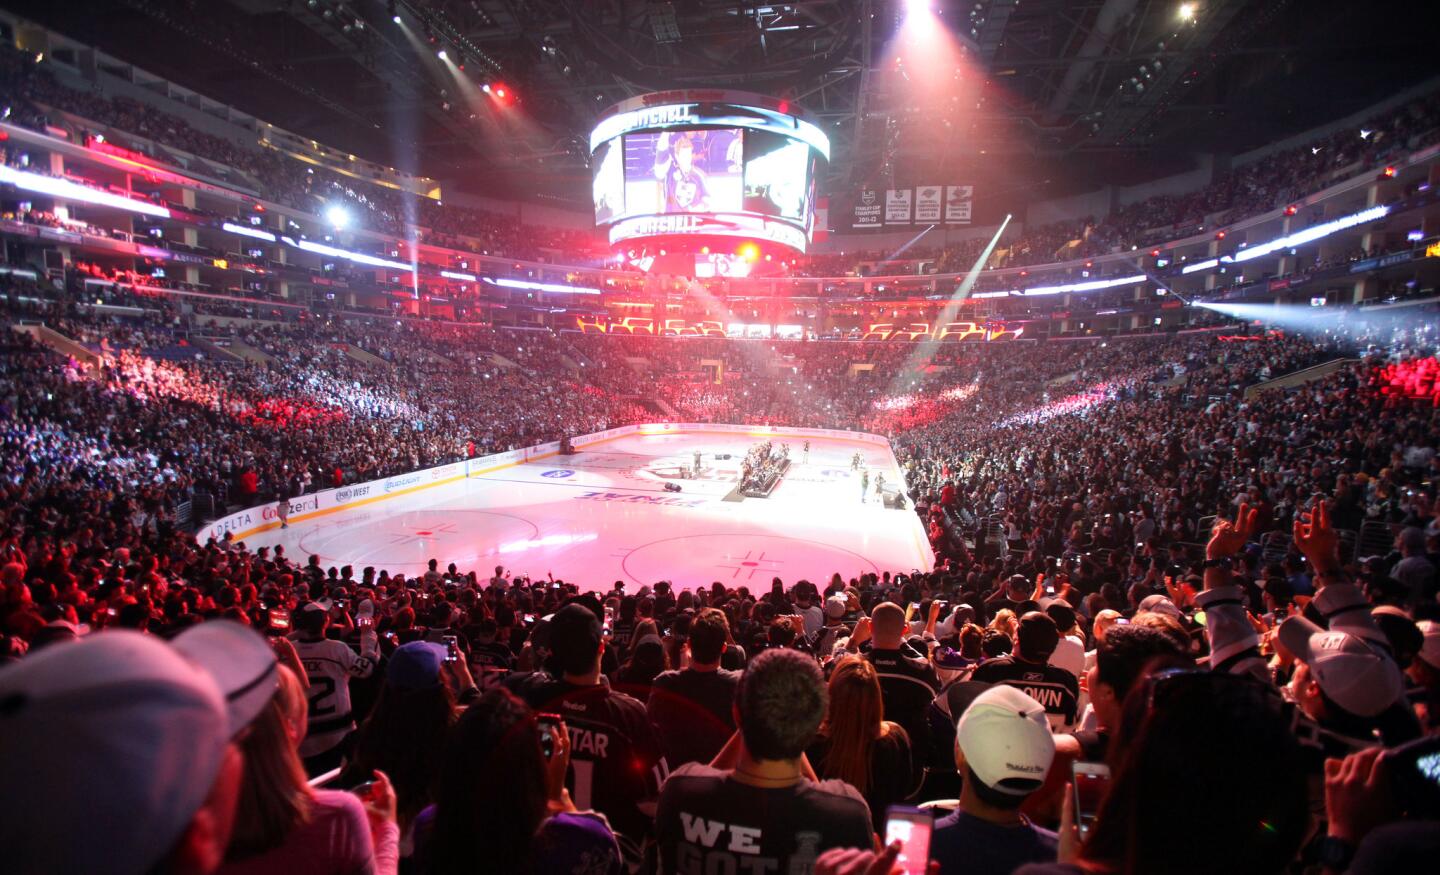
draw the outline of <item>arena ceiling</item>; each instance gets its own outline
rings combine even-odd
[[[589,189],[585,137],[599,112],[615,101],[646,91],[690,86],[735,88],[787,97],[820,118],[836,146],[827,189],[836,192],[866,183],[988,175],[1002,162],[1014,197],[1049,196],[1185,169],[1198,151],[1238,152],[1353,111],[1440,72],[1429,40],[1439,31],[1435,4],[1341,0],[936,0],[928,4],[962,54],[951,90],[919,100],[889,48],[905,16],[906,0],[798,0],[786,3],[685,0],[120,0],[56,3],[52,0],[2,0],[13,11],[283,127],[385,163],[406,166],[479,192],[584,201]],[[519,100],[514,105],[477,106],[470,98],[478,85],[504,82]],[[455,62],[436,64],[440,48]]]

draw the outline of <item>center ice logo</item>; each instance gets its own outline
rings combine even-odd
[[[541,473],[542,477],[554,479],[564,479],[573,476],[575,472],[573,470],[561,469],[553,469]]]

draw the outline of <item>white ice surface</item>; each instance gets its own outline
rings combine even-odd
[[[458,482],[316,517],[246,538],[248,546],[283,544],[293,560],[319,554],[322,565],[372,566],[413,576],[423,572],[430,557],[488,577],[495,566],[541,578],[548,573],[586,588],[605,588],[619,579],[631,590],[663,579],[685,589],[717,581],[766,587],[777,575],[789,585],[802,577],[820,584],[837,570],[847,578],[866,571],[928,569],[933,562],[920,522],[912,510],[884,509],[874,497],[875,474],[883,474],[888,487],[898,482],[896,463],[889,451],[872,444],[825,438],[812,439],[808,464],[803,458],[802,441],[790,440],[793,467],[770,499],[721,500],[734,488],[741,459],[758,438],[716,433],[672,435],[632,435],[611,440],[589,452],[526,463]],[[862,504],[859,472],[851,471],[851,456],[860,451],[870,472],[870,493]],[[694,451],[702,452],[704,469],[699,479],[678,479],[678,468],[692,466]],[[681,493],[664,492],[665,482],[679,483]]]

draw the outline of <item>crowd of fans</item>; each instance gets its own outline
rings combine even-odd
[[[0,836],[7,872],[136,873],[804,872],[891,875],[902,848],[881,843],[893,807],[935,802],[928,863],[942,873],[1371,873],[1431,869],[1440,851],[1440,462],[1434,339],[1420,335],[1183,334],[1114,341],[924,345],[607,336],[332,316],[227,324],[121,285],[98,293],[127,314],[96,310],[81,271],[59,285],[0,278],[0,787]],[[198,516],[628,423],[665,419],[857,428],[889,436],[937,559],[928,569],[740,586],[557,579],[432,561],[416,578],[190,534]],[[1367,128],[1246,166],[1200,194],[1121,211],[1127,230],[1179,225],[1223,211],[1262,209],[1433,132],[1434,103],[1421,100]],[[339,179],[297,171],[146,109],[68,89],[12,51],[0,56],[14,121],[43,126],[55,107],[227,164],[297,199],[334,197]],[[435,233],[531,244],[536,236],[447,209],[428,218]],[[344,191],[385,223],[403,213],[368,187]],[[1046,230],[1010,251],[1025,259],[1072,238]],[[751,474],[773,473],[787,449],[763,445],[750,458]],[[1329,362],[1329,373],[1284,388],[1259,384]],[[1130,238],[1096,225],[1080,236],[1099,247]]]
[[[1433,860],[1436,808],[1416,776],[1433,761],[1440,694],[1436,437],[1432,353],[1385,337],[1190,334],[1113,342],[918,346],[623,337],[319,319],[198,330],[163,305],[140,317],[99,317],[61,290],[9,278],[0,360],[0,452],[4,454],[0,626],[12,666],[0,670],[0,781],[42,789],[0,810],[0,829],[18,871],[744,871],[888,872],[897,849],[875,850],[891,806],[941,799],[929,854],[942,872],[1385,871],[1390,860]],[[640,403],[670,397],[676,417],[887,428],[937,555],[934,570],[775,583],[769,590],[553,580],[432,563],[416,578],[220,541],[197,543],[175,511],[201,490],[248,503],[657,415]],[[156,826],[105,846],[53,840],[53,821],[77,810],[107,824],[125,812]],[[1077,812],[1066,788],[1074,762],[1109,764],[1111,778],[1098,810]],[[1246,394],[1256,383],[1349,355],[1365,356],[1294,388]],[[41,323],[83,345],[99,364],[63,357],[16,328]],[[226,362],[219,340],[245,344],[262,361]],[[94,739],[79,756],[46,756],[67,737]],[[1174,818],[1204,830],[1163,830]]]

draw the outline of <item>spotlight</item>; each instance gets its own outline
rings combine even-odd
[[[481,87],[482,92],[487,94],[491,93],[492,89],[490,83],[484,83]]]
[[[448,59],[448,56],[446,50],[442,49],[437,52],[437,56],[440,60],[444,61]]]
[[[326,209],[325,214],[326,219],[335,229],[339,230],[343,229],[349,225],[351,218],[347,208],[337,204],[331,206]]]
[[[1187,22],[1193,21],[1196,15],[1197,9],[1197,4],[1193,2],[1185,2],[1180,4],[1177,14],[1180,20]]]
[[[397,25],[402,23],[401,17],[397,14],[392,16],[392,21]]]

